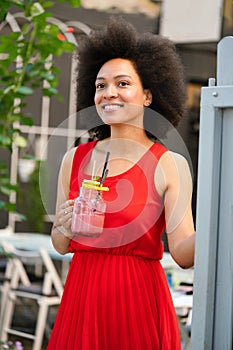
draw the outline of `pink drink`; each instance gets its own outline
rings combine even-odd
[[[74,234],[82,235],[95,237],[100,235],[103,231],[104,215],[104,213],[83,214],[79,214],[75,213],[72,221],[72,225],[71,229]]]
[[[76,235],[80,235],[92,237],[98,237],[103,231],[104,220],[106,207],[106,204],[103,200],[101,191],[95,190],[96,186],[93,188],[89,188],[81,187],[79,196],[75,199],[73,212],[71,226],[71,231]]]

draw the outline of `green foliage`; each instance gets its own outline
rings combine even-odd
[[[61,98],[57,88],[59,71],[50,60],[50,56],[59,56],[66,52],[74,52],[75,45],[59,37],[60,31],[58,25],[48,23],[48,18],[53,15],[46,10],[53,6],[55,2],[44,0],[35,1],[31,0],[6,0],[0,2],[0,21],[5,19],[10,7],[13,5],[19,8],[20,12],[23,12],[26,19],[25,23],[22,27],[20,32],[12,32],[7,35],[0,35],[0,151],[2,147],[12,152],[13,142],[19,147],[25,147],[28,143],[20,134],[20,130],[14,126],[18,124],[30,126],[34,123],[30,117],[22,112],[26,104],[25,99],[29,96],[33,94],[36,88],[42,87],[45,79],[48,83],[48,87],[41,89],[44,96]],[[10,184],[9,175],[5,164],[0,164],[0,194],[9,197],[10,193],[18,188]],[[14,204],[4,201],[0,201],[0,208],[9,211],[15,211]],[[61,2],[68,2],[72,6],[80,6],[80,0],[58,0]],[[45,61],[49,63],[46,66]]]
[[[36,164],[34,170],[30,176],[29,181],[24,189],[20,188],[19,191],[19,211],[25,216],[30,230],[35,233],[36,232],[40,233],[44,232],[44,216],[46,213],[41,197],[40,190],[40,181],[46,182],[45,165],[43,161],[35,160]]]

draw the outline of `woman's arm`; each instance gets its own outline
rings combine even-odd
[[[68,197],[70,185],[70,178],[71,174],[72,164],[75,148],[73,148],[65,154],[60,168],[58,180],[57,191],[56,211],[54,223],[52,229],[51,236],[53,245],[56,250],[61,254],[65,254],[69,252],[69,243],[72,236],[71,229],[70,231],[72,213],[73,211],[73,200],[68,200]]]
[[[183,268],[187,268],[192,267],[194,263],[195,241],[195,232],[193,220],[191,203],[192,197],[192,180],[188,164],[184,157],[178,154],[171,152],[166,152],[160,159],[155,176],[155,183],[159,193],[164,197],[166,227],[169,250],[174,260]]]

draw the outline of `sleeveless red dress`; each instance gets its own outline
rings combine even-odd
[[[108,177],[104,183],[110,190],[104,193],[104,199],[107,204],[103,234],[98,238],[80,237],[80,240],[71,240],[69,250],[74,253],[67,278],[62,299],[48,346],[46,350],[176,350],[181,350],[180,337],[177,319],[172,301],[165,274],[160,262],[163,252],[163,246],[161,237],[165,228],[163,201],[156,191],[154,184],[154,175],[157,163],[162,154],[166,152],[166,148],[155,142],[150,148],[134,166],[127,171],[117,176]],[[74,156],[71,178],[69,195],[71,199],[77,197],[82,180],[91,178],[83,170],[97,141],[78,146]]]

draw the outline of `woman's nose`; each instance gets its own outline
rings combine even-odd
[[[109,99],[116,97],[118,93],[117,92],[117,88],[113,85],[111,84],[107,86],[104,91],[104,98]]]

